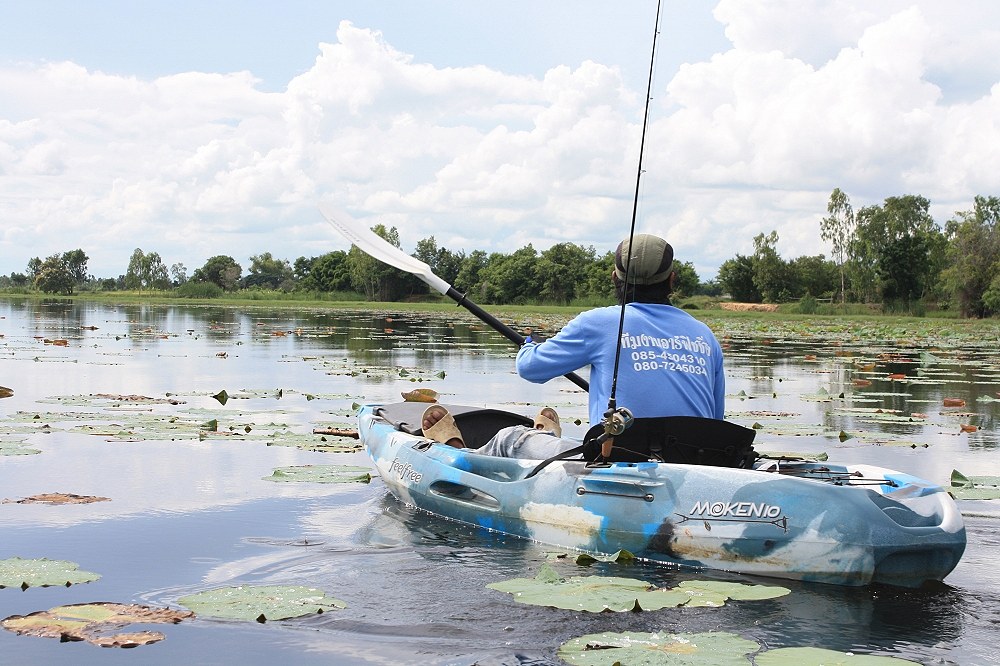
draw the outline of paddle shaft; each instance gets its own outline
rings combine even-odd
[[[455,300],[461,306],[466,308],[469,312],[519,346],[525,344],[525,338],[514,330],[473,302],[468,300],[466,296],[450,285],[445,295]],[[567,373],[565,377],[585,391],[589,391],[589,384],[586,380],[574,373]]]
[[[344,212],[322,202],[319,207],[322,214],[333,227],[366,254],[395,268],[414,275],[434,290],[451,298],[478,318],[519,346],[525,343],[524,337],[469,300],[464,295],[433,272],[430,266],[416,258],[405,254],[402,250]],[[574,373],[563,375],[585,391],[589,391],[589,383]]]

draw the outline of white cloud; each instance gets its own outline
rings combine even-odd
[[[565,240],[611,249],[629,228],[645,91],[627,88],[618,67],[591,61],[553,67],[539,78],[476,65],[439,67],[393,48],[378,31],[344,23],[338,28],[336,42],[318,44],[316,60],[280,92],[262,92],[252,73],[185,72],[148,80],[93,71],[71,62],[0,66],[0,191],[0,272],[21,271],[29,258],[82,247],[91,256],[91,271],[103,277],[120,274],[136,246],[193,269],[215,254],[229,254],[245,266],[249,256],[265,251],[290,260],[347,246],[322,223],[314,205],[325,197],[361,216],[399,227],[404,249],[431,235],[453,249],[510,251],[529,241],[539,250]],[[818,222],[833,187],[844,189],[857,207],[909,192],[930,197],[940,223],[979,194],[1000,195],[1000,158],[992,148],[1000,139],[1000,39],[974,8],[996,15],[990,3],[962,3],[947,13],[931,2],[722,2],[715,8],[733,48],[669,73],[655,92],[646,144],[639,230],[667,233],[681,260],[692,261],[706,278],[727,258],[752,251],[752,236],[777,229],[783,257],[829,252],[819,238]]]

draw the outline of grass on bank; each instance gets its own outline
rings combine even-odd
[[[287,308],[330,308],[334,309],[391,310],[403,312],[444,312],[460,307],[451,299],[435,294],[424,294],[404,301],[382,302],[365,301],[362,295],[354,291],[336,292],[314,292],[253,289],[227,293],[213,283],[188,283],[177,289],[157,291],[85,291],[66,296],[45,294],[32,289],[11,289],[0,292],[0,298],[21,298],[43,301],[90,301],[119,303],[183,304],[232,306],[247,305]],[[695,296],[676,300],[674,304],[700,319],[721,318],[751,318],[763,320],[823,317],[861,319],[883,318],[904,319],[960,319],[958,312],[916,304],[905,311],[891,312],[877,304],[819,302],[808,297],[796,302],[778,304],[773,312],[727,310],[723,306],[728,300],[705,296]],[[584,310],[614,304],[609,302],[597,302],[590,299],[576,301],[567,305],[542,304],[504,305],[477,303],[496,316],[506,313],[516,317],[531,314],[553,315],[570,317]]]

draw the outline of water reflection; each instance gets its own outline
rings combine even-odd
[[[772,647],[803,645],[896,655],[926,663],[990,663],[1000,604],[996,502],[965,503],[970,548],[944,588],[934,590],[856,589],[787,583],[793,594],[770,602],[732,603],[720,609],[676,609],[649,613],[585,615],[522,605],[484,586],[498,579],[532,576],[546,560],[549,548],[428,516],[391,499],[377,480],[365,487],[275,483],[263,480],[277,466],[313,464],[368,464],[364,454],[326,454],[252,441],[146,440],[127,442],[77,432],[73,412],[88,412],[94,422],[128,425],[134,413],[51,400],[99,393],[179,396],[184,404],[142,407],[155,415],[199,414],[228,423],[285,423],[299,433],[336,422],[351,423],[352,403],[393,401],[415,386],[432,386],[452,402],[506,406],[531,414],[541,403],[557,406],[571,436],[587,430],[586,395],[564,380],[531,386],[515,377],[511,345],[458,310],[447,315],[383,312],[99,304],[65,300],[0,300],[0,384],[16,389],[14,397],[0,401],[0,441],[22,437],[42,454],[0,457],[0,499],[57,491],[112,497],[112,502],[75,506],[0,504],[0,559],[14,555],[69,559],[103,575],[98,583],[24,592],[0,589],[0,617],[100,598],[172,605],[182,594],[222,585],[253,583],[298,584],[321,588],[350,603],[345,611],[260,627],[204,620],[171,628],[165,643],[143,651],[143,663],[229,663],[236,653],[247,663],[555,663],[557,645],[578,635],[603,631],[730,631]],[[833,458],[895,468],[946,483],[953,467],[971,474],[999,475],[997,421],[1000,347],[995,336],[895,332],[831,323],[824,329],[774,331],[744,319],[715,324],[727,348],[728,414],[733,421],[758,427],[758,449],[827,453]],[[581,568],[561,563],[567,575],[608,572],[670,586],[692,576],[775,584],[771,581],[632,564]],[[61,646],[0,631],[0,650],[11,663],[52,663],[65,655],[48,652]],[[19,412],[43,415],[57,430],[22,435]],[[210,397],[222,389],[259,391],[223,406]],[[104,663],[107,651],[74,650],[76,663]],[[944,407],[945,397],[965,400],[966,407]],[[67,339],[67,347],[44,342]]]

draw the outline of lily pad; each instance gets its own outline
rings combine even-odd
[[[917,662],[891,657],[871,655],[862,655],[812,647],[787,647],[767,651],[757,655],[755,659],[757,666],[888,666],[894,664],[916,664]]]
[[[86,496],[69,493],[44,493],[37,495],[31,496],[18,500],[4,500],[3,503],[11,503],[28,504],[37,503],[54,505],[71,504],[84,504],[97,502],[110,501],[110,498],[97,496]]]
[[[191,612],[129,604],[102,602],[96,603],[59,606],[46,611],[39,611],[25,616],[13,615],[0,622],[4,628],[17,634],[58,639],[62,641],[84,641],[103,647],[121,647],[126,648],[153,643],[165,639],[163,633],[148,631],[111,633],[128,624],[176,623],[193,616]]]
[[[304,465],[302,466],[295,466],[276,468],[271,476],[262,478],[266,480],[280,482],[344,483],[356,482],[361,483],[369,483],[372,478],[371,470],[367,467],[344,465]]]
[[[632,553],[626,550],[619,550],[614,553],[609,555],[591,554],[583,553],[577,556],[575,560],[576,564],[583,566],[588,566],[596,562],[602,562],[606,563],[617,562],[633,562],[636,558]]]
[[[954,469],[951,474],[951,492],[957,499],[984,500],[1000,499],[1000,477],[990,476],[974,476],[968,477]]]
[[[0,456],[32,455],[41,453],[40,449],[31,448],[27,446],[22,442],[0,441]]]
[[[418,388],[407,392],[402,392],[401,394],[404,400],[408,402],[422,402],[433,403],[438,401],[438,392],[429,388]]]
[[[583,666],[611,666],[615,664],[634,666],[668,665],[673,666],[744,666],[749,663],[746,655],[757,651],[760,647],[757,643],[727,632],[709,632],[690,634],[627,632],[617,633],[605,632],[577,637],[560,646],[557,655],[568,663]]]
[[[825,452],[812,453],[798,452],[790,452],[764,451],[759,454],[761,458],[784,460],[805,460],[817,462],[824,462],[829,460],[829,455]]]
[[[346,602],[327,596],[322,590],[300,586],[283,586],[279,585],[259,586],[247,585],[214,589],[182,597],[177,602],[198,614],[219,618],[246,620],[254,620],[260,622],[298,617],[345,608]]]
[[[677,588],[691,595],[691,600],[684,605],[689,607],[698,606],[722,606],[726,600],[742,601],[765,600],[782,597],[791,594],[790,589],[779,586],[753,585],[731,582],[699,580],[681,582]]]
[[[79,564],[62,560],[51,560],[46,558],[30,559],[23,559],[19,557],[13,557],[0,561],[0,588],[9,587],[19,587],[23,589],[30,587],[43,587],[61,585],[68,586],[75,584],[92,582],[101,578],[100,574],[79,570]]]
[[[318,436],[314,434],[304,434],[288,432],[274,433],[273,440],[267,442],[267,446],[291,446],[308,451],[335,453],[350,453],[362,450],[363,446],[359,441],[348,437],[326,436]]]
[[[563,578],[546,562],[534,579],[520,578],[488,584],[487,588],[509,593],[520,603],[591,612],[617,612],[651,610],[680,606],[723,606],[727,599],[764,599],[782,596],[791,592],[786,588],[746,585],[705,581],[687,581],[674,589],[658,588],[645,581],[630,578],[597,576]]]

